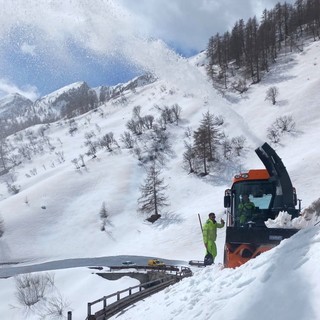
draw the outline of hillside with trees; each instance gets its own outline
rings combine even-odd
[[[271,10],[264,10],[260,19],[255,16],[245,21],[242,19],[236,21],[231,31],[227,31],[222,34],[217,33],[209,39],[206,53],[208,58],[207,73],[216,88],[224,89],[231,88],[241,93],[247,90],[247,83],[257,83],[261,81],[264,73],[270,71],[270,65],[276,63],[279,53],[299,52],[303,51],[304,41],[307,37],[311,37],[315,41],[320,39],[320,0],[297,0],[293,5],[286,3],[279,3]],[[234,80],[234,74],[238,74],[238,80]]]

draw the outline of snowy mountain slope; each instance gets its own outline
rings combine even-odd
[[[3,118],[1,119],[12,118],[10,117],[16,118],[23,115],[26,111],[32,104],[32,101],[28,99],[17,93],[15,94],[11,94],[1,99],[0,100],[0,119]]]
[[[16,169],[16,184],[20,186],[20,193],[10,196],[6,189],[5,176],[1,176],[0,193],[0,213],[4,221],[5,232],[0,241],[1,262],[24,262],[24,264],[65,258],[119,255],[139,255],[182,260],[203,259],[204,250],[197,213],[205,220],[209,211],[216,211],[218,218],[224,217],[223,192],[229,185],[233,171],[218,175],[213,172],[203,179],[189,174],[182,169],[182,155],[184,147],[185,132],[188,126],[195,130],[206,111],[225,117],[224,131],[231,137],[241,134],[247,138],[248,153],[241,164],[241,169],[263,168],[253,149],[266,139],[267,129],[281,115],[292,115],[297,125],[297,132],[293,135],[284,135],[276,149],[285,164],[304,207],[318,198],[319,164],[318,132],[319,112],[317,108],[320,93],[317,89],[319,67],[315,62],[319,52],[319,42],[314,42],[304,52],[285,57],[259,84],[252,86],[241,99],[237,98],[233,104],[227,101],[211,88],[206,79],[200,71],[183,59],[179,59],[164,70],[161,79],[132,91],[124,92],[125,100],[114,99],[101,106],[102,113],[92,111],[76,118],[78,130],[71,136],[69,123],[62,121],[50,124],[46,131],[55,150],[47,149]],[[195,271],[195,276],[150,298],[151,304],[143,305],[142,301],[130,312],[121,316],[125,319],[136,319],[138,314],[157,314],[156,319],[187,318],[191,315],[194,319],[256,319],[257,315],[267,320],[270,313],[274,319],[319,319],[314,299],[320,292],[316,280],[308,280],[310,275],[318,279],[317,269],[313,269],[319,262],[319,232],[316,227],[302,232],[284,242],[280,246],[237,269],[219,271],[214,267]],[[145,171],[129,150],[123,148],[114,152],[98,151],[97,158],[85,157],[86,167],[77,170],[71,160],[86,152],[85,134],[93,131],[96,137],[112,131],[119,142],[134,107],[140,105],[142,115],[151,114],[158,115],[156,106],[170,106],[177,102],[182,107],[181,124],[167,126],[174,152],[166,158],[163,176],[168,185],[169,211],[154,224],[147,223],[137,211],[137,200],[140,195],[139,187],[145,178]],[[96,295],[87,288],[92,278],[88,275],[81,283],[81,290],[73,291],[66,271],[58,285],[70,296],[78,296],[87,301],[98,299],[103,291],[100,286]],[[278,103],[273,107],[265,98],[265,92],[270,85],[277,85],[280,94]],[[105,233],[100,230],[99,211],[104,201],[110,214]],[[223,257],[224,231],[220,230],[217,241],[218,249],[217,263],[222,263]],[[1,280],[7,291],[8,301],[14,301],[14,286],[12,280]],[[300,295],[309,302],[307,307],[294,298],[284,300],[283,296],[302,290]],[[77,309],[78,303],[72,299],[72,307]],[[8,313],[8,304],[0,307]],[[251,298],[244,309],[240,307]],[[241,310],[235,316],[234,309]],[[273,310],[267,302],[272,301]],[[265,313],[260,314],[261,305]],[[106,282],[100,282],[103,289]],[[37,132],[39,125],[32,129]]]
[[[74,137],[68,133],[69,125],[63,121],[51,124],[47,132],[56,150],[42,154],[17,169],[17,183],[22,190],[14,196],[8,195],[3,182],[0,187],[3,199],[0,203],[0,211],[5,222],[6,232],[2,241],[9,249],[4,251],[5,260],[45,259],[112,254],[119,254],[116,243],[135,238],[135,245],[127,248],[127,254],[155,255],[185,260],[202,257],[201,238],[196,213],[201,213],[205,219],[206,212],[214,210],[223,215],[222,198],[224,189],[228,186],[230,174],[218,177],[213,173],[203,180],[188,174],[182,168],[182,155],[184,148],[185,131],[187,127],[196,128],[204,113],[208,110],[216,115],[222,115],[225,119],[224,131],[231,136],[242,134],[246,136],[250,150],[242,168],[248,168],[253,165],[263,167],[252,150],[260,143],[266,140],[266,130],[279,115],[292,113],[301,133],[285,137],[278,150],[291,175],[305,206],[317,198],[316,185],[305,188],[306,180],[315,175],[313,164],[320,151],[313,148],[312,156],[306,158],[297,156],[310,152],[310,146],[315,146],[316,141],[315,126],[308,127],[304,122],[308,117],[301,109],[305,94],[319,95],[313,82],[301,89],[300,84],[307,76],[316,78],[317,65],[309,64],[309,72],[305,71],[307,61],[314,61],[319,48],[317,43],[313,43],[304,54],[290,56],[292,64],[288,70],[280,75],[285,80],[277,83],[282,98],[277,106],[271,106],[269,102],[264,100],[266,89],[276,75],[271,72],[262,83],[252,87],[239,103],[232,105],[212,90],[196,69],[194,79],[189,84],[190,74],[182,88],[169,86],[172,80],[163,80],[138,88],[136,92],[126,91],[124,104],[113,100],[101,107],[104,113],[103,119],[96,111],[77,117],[78,129]],[[157,115],[155,105],[170,106],[177,102],[182,108],[182,120],[180,126],[171,125],[168,129],[174,149],[173,155],[167,159],[163,176],[169,187],[169,200],[171,205],[165,219],[152,226],[143,222],[144,217],[137,213],[137,200],[140,196],[139,187],[143,182],[144,170],[126,148],[112,154],[101,150],[96,159],[85,158],[86,169],[76,170],[71,160],[86,152],[84,135],[92,130],[97,137],[112,131],[118,141],[126,126],[134,106],[140,105],[142,115],[151,114]],[[100,231],[99,211],[103,202],[107,204],[111,221],[107,234]],[[314,125],[318,120],[315,99],[308,103],[308,114]],[[195,70],[187,62],[179,59],[177,65],[173,64],[173,70]],[[181,246],[190,248],[190,253],[175,248],[177,231],[181,239]],[[163,241],[173,244],[171,253],[159,246],[155,248],[155,244]],[[130,223],[132,231],[125,234],[123,221]],[[146,243],[140,233],[149,233],[152,240]],[[305,141],[299,144],[299,150],[295,149],[296,141]],[[197,257],[193,257],[196,247],[200,250]],[[60,246],[59,239],[64,239],[65,246]],[[107,241],[103,248],[98,244]],[[58,157],[63,152],[63,161]],[[86,222],[86,231],[81,230]],[[42,237],[50,240],[41,242]],[[201,80],[198,87],[193,86]],[[37,174],[31,174],[36,169]],[[179,83],[183,81],[180,76]]]
[[[43,123],[56,121],[65,117],[70,118],[97,108],[103,103],[112,99],[116,99],[126,91],[135,91],[136,88],[144,86],[155,81],[157,79],[152,75],[148,73],[137,77],[125,83],[120,83],[114,86],[102,86],[95,88],[90,88],[86,82],[80,81],[67,85],[45,96],[39,98],[33,102],[19,94],[12,94],[5,97],[0,100],[0,118],[14,120],[18,120],[23,128],[28,127],[41,122]],[[20,130],[14,127],[9,130],[10,133]]]
[[[266,75],[261,83],[255,86],[251,86],[248,92],[239,103],[232,105],[233,110],[239,114],[250,129],[253,135],[260,141],[265,141],[268,128],[275,122],[277,118],[285,116],[291,116],[296,124],[296,132],[284,135],[282,140],[276,149],[284,160],[284,162],[289,171],[292,180],[305,206],[314,200],[314,196],[317,192],[318,187],[317,183],[308,183],[310,177],[315,175],[315,168],[319,168],[320,162],[319,163],[320,150],[317,146],[317,136],[319,136],[320,119],[318,106],[320,81],[319,77],[320,67],[318,60],[320,48],[319,42],[311,42],[304,52],[281,56],[279,59],[279,64],[274,65],[270,73]],[[267,89],[272,86],[276,86],[279,90],[278,101],[274,107],[270,101],[265,101],[266,93]],[[248,158],[248,165],[259,165],[259,159],[254,157],[251,162]]]
[[[117,139],[125,128],[125,124],[131,116],[131,107],[108,104],[105,106],[106,118],[101,120],[100,116],[93,111],[89,125],[87,115],[78,117],[79,131],[74,137],[68,135],[68,124],[53,124],[48,130],[53,132],[52,142],[57,147],[51,154],[47,153],[38,158],[36,162],[25,165],[18,174],[18,179],[21,190],[18,194],[3,201],[9,207],[11,212],[24,212],[23,216],[10,213],[4,218],[7,226],[12,226],[12,231],[8,230],[7,236],[11,254],[17,250],[24,260],[29,254],[43,255],[48,252],[47,244],[36,241],[45,233],[49,239],[52,233],[56,239],[62,238],[74,244],[70,247],[65,245],[65,252],[56,252],[57,256],[74,256],[73,246],[79,241],[79,237],[74,239],[75,231],[79,217],[88,223],[88,228],[93,223],[94,234],[90,243],[86,232],[82,240],[87,243],[78,245],[83,247],[85,255],[97,255],[101,254],[99,243],[109,238],[99,230],[100,221],[98,215],[102,202],[105,201],[111,213],[113,226],[111,239],[124,236],[120,225],[125,213],[130,222],[137,230],[133,231],[135,237],[144,228],[150,231],[150,226],[141,224],[143,218],[136,213],[136,200],[139,196],[139,186],[143,181],[144,169],[140,167],[135,159],[125,149],[119,154],[110,155],[104,152],[98,155],[98,159],[87,160],[87,170],[76,171],[70,161],[80,153],[84,153],[83,138],[85,132],[94,129],[97,121],[103,132],[113,131]],[[181,161],[178,156],[182,152],[184,129],[172,127],[172,134],[177,140],[179,144],[178,152],[174,154],[172,168],[168,167],[168,171],[165,175],[173,192],[180,190],[182,198],[192,194],[205,199],[203,205],[208,202],[207,195],[210,191],[210,185],[201,183],[198,178],[190,177],[202,186],[191,190],[187,183],[191,179],[181,167]],[[150,85],[148,89],[143,87],[141,95],[129,95],[133,106],[137,104],[148,105],[146,112],[154,112],[153,104],[158,101],[143,92],[145,91],[159,92],[160,88]],[[136,248],[129,248],[129,253],[139,253],[153,251],[154,242],[150,242],[149,247],[143,242]],[[160,99],[163,104],[170,104],[176,102],[176,97],[163,93]],[[171,201],[173,213],[179,217],[181,210],[181,202]],[[13,241],[21,231],[29,235],[14,247]],[[65,162],[59,164],[55,153],[64,151]],[[180,98],[179,103],[190,104],[192,108],[194,103],[191,98]],[[118,250],[113,242],[107,252],[116,254]],[[37,168],[37,175],[26,178],[33,168]],[[166,232],[173,233],[169,230],[157,230],[161,239]],[[67,229],[63,227],[71,216]],[[81,195],[80,199],[74,197],[74,193]],[[79,206],[84,208],[88,206],[85,211],[79,210]],[[51,247],[51,253],[55,253],[55,248]],[[13,226],[21,224],[21,229]],[[188,210],[200,210],[192,207]],[[29,229],[32,225],[32,237]],[[11,260],[18,259],[11,255]],[[5,215],[6,209],[0,211]],[[63,141],[61,146],[57,140]],[[80,239],[82,233],[79,229]],[[201,115],[196,115],[199,120]]]

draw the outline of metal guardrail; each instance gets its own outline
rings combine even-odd
[[[131,266],[109,266],[110,271],[114,270],[129,269],[145,270],[164,271],[169,271],[176,272],[180,271],[180,268],[175,266],[170,265],[160,266],[156,266],[138,265],[135,265]]]
[[[178,280],[173,278],[169,280],[164,280],[162,279],[156,280],[123,290],[102,298],[91,303],[88,303],[88,311],[87,320],[102,320],[107,319],[121,311],[132,304],[144,298],[160,291],[172,284],[176,283]],[[99,302],[103,302],[103,309],[97,311],[93,316],[91,313],[91,306],[95,303]],[[108,305],[106,300],[114,297],[118,300]],[[138,288],[140,290],[132,294],[132,290]],[[143,286],[150,286],[149,288],[142,290]],[[127,294],[122,299],[121,294]]]
[[[132,304],[146,297],[158,292],[171,285],[177,282],[186,277],[192,276],[192,271],[187,267],[181,267],[181,269],[174,267],[179,270],[175,275],[168,275],[172,278],[161,278],[151,281],[132,287],[125,289],[101,298],[87,304],[87,316],[86,320],[103,320],[107,319],[121,311]],[[92,306],[99,303],[102,303],[102,309],[94,313],[92,311]],[[108,304],[108,300],[112,300],[113,302]],[[164,271],[164,268],[159,268],[163,271]],[[170,270],[167,271],[172,271],[172,267]]]

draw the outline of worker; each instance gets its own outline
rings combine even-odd
[[[206,255],[204,263],[207,264],[213,264],[217,253],[216,243],[215,243],[217,235],[217,228],[223,228],[225,223],[223,219],[222,218],[219,224],[215,219],[216,218],[215,213],[211,212],[210,214],[209,212],[209,217],[205,224],[203,228],[203,238],[204,244],[206,248]]]
[[[242,197],[241,201],[238,207],[238,215],[240,218],[239,217],[240,226],[244,226],[246,222],[252,221],[255,217],[255,205],[254,203],[250,201],[248,194],[243,194]]]

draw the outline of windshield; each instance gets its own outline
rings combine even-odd
[[[238,224],[242,225],[250,221],[256,221],[260,220],[260,222],[267,220],[272,203],[275,193],[275,185],[268,181],[242,181],[237,183],[233,187],[233,194],[235,207],[234,208],[235,219]]]

